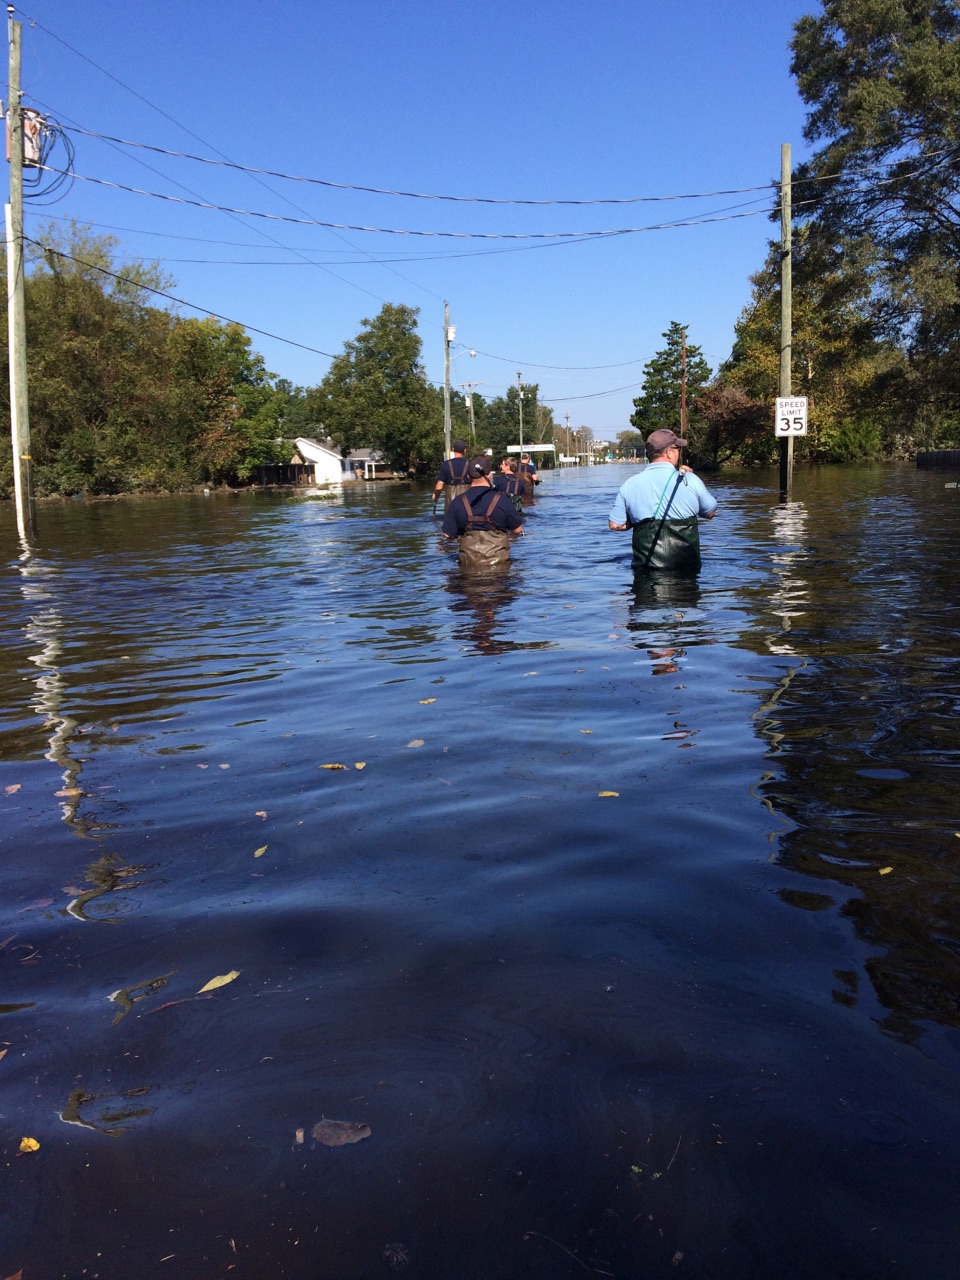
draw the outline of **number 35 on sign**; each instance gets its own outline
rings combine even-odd
[[[807,397],[794,397],[792,398],[777,398],[776,403],[775,428],[775,436],[782,437],[805,436],[807,432]]]

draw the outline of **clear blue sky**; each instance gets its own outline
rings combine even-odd
[[[75,129],[349,186],[525,201],[630,199],[757,188],[779,179],[781,142],[792,143],[795,163],[807,153],[801,135],[805,112],[789,72],[788,41],[801,14],[820,11],[815,0],[492,0],[470,5],[424,0],[294,0],[290,3],[36,0],[15,15],[23,24],[23,100]],[[180,198],[309,221],[420,231],[517,235],[635,228],[686,219],[723,220],[586,241],[427,238],[313,226],[226,214],[78,180],[54,203],[27,202],[27,235],[53,216],[75,218],[120,238],[122,260],[157,259],[177,283],[171,291],[197,307],[334,355],[386,301],[417,306],[428,377],[443,380],[443,301],[448,300],[456,333],[452,382],[477,382],[483,396],[502,394],[520,371],[563,420],[608,439],[626,427],[643,371],[671,321],[681,322],[714,368],[730,353],[734,323],[749,300],[749,281],[777,230],[766,216],[730,217],[771,207],[771,190],[658,203],[523,206],[421,200],[264,178],[126,147],[72,132],[76,174]],[[270,370],[303,386],[320,382],[329,359],[252,332]]]

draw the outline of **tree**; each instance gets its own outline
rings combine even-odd
[[[443,439],[442,411],[438,421],[436,393],[427,381],[421,359],[421,340],[416,330],[417,308],[386,303],[376,318],[363,320],[361,331],[333,361],[323,382],[307,394],[309,412],[345,454],[357,446],[379,449],[390,466],[413,473],[422,471],[442,455]]]
[[[260,462],[275,459],[277,430],[270,377],[240,326],[183,318],[154,305],[155,291],[170,285],[154,265],[116,263],[114,239],[93,236],[88,228],[72,224],[65,233],[55,228],[40,233],[32,244],[25,286],[31,431],[35,487],[39,494],[84,492],[111,493],[185,488],[206,480],[235,480],[249,475]],[[0,483],[6,490],[10,475],[4,462],[0,464]],[[6,369],[5,326],[0,344],[0,363]],[[0,418],[9,421],[5,399]]]
[[[683,350],[686,328],[672,321],[669,328],[662,336],[668,341],[666,347],[658,352],[644,367],[643,392],[634,401],[635,410],[630,419],[631,424],[645,436],[654,430],[668,428],[679,432],[681,417],[681,388],[683,368]],[[709,381],[711,373],[699,347],[686,345],[686,374],[687,404],[692,408],[696,392]],[[695,420],[689,418],[687,423],[695,426]]]
[[[876,254],[870,268],[874,323],[878,332],[901,344],[911,363],[911,382],[903,390],[951,431],[960,401],[960,103],[960,10],[949,0],[824,0],[822,15],[802,17],[795,26],[792,67],[802,98],[810,108],[804,132],[809,142],[822,144],[809,163],[798,168],[794,186],[795,218],[809,222],[821,239],[834,248],[850,240],[868,241]]]
[[[617,452],[620,457],[644,456],[644,438],[641,432],[633,430],[626,430],[618,433],[616,438],[617,442]]]
[[[886,443],[892,453],[903,422],[902,402],[908,397],[909,371],[897,345],[877,336],[872,267],[874,256],[870,244],[861,239],[831,246],[808,227],[801,227],[794,238],[792,317],[792,390],[809,400],[809,435],[796,441],[796,459],[822,462],[874,456]],[[765,267],[752,278],[752,303],[737,323],[735,345],[719,376],[722,384],[740,390],[751,404],[766,406],[766,421],[745,402],[730,416],[734,401],[698,395],[698,411],[711,410],[714,428],[709,447],[719,461],[734,455],[747,462],[771,462],[776,454],[770,411],[779,392],[780,334],[780,246],[771,243]],[[732,455],[727,446],[738,440]]]

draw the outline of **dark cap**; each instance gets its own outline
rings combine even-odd
[[[686,447],[687,441],[679,437],[671,429],[660,429],[652,432],[648,437],[646,443],[646,451],[648,458],[660,455],[670,448],[674,447],[681,448]]]
[[[461,440],[453,441],[452,451],[458,453],[463,454],[467,447],[465,442]]]
[[[491,464],[489,459],[485,456],[479,456],[472,459],[469,464],[468,469],[469,473],[473,476],[488,476],[491,472]]]

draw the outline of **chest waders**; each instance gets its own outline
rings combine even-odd
[[[523,482],[515,475],[512,476],[506,480],[500,491],[510,497],[519,514],[522,512],[522,496],[524,492],[524,487]]]
[[[481,571],[508,564],[510,556],[510,534],[504,529],[497,529],[488,518],[500,499],[500,492],[494,489],[482,496],[474,509],[466,493],[460,497],[466,511],[467,527],[459,539],[459,556],[461,568],[468,571]]]
[[[633,524],[633,558],[632,565],[634,572],[666,570],[684,574],[696,574],[701,568],[698,519],[696,515],[684,518],[668,519],[668,513],[683,477],[679,474],[662,513],[659,514],[666,491],[666,486],[658,502],[655,515]]]
[[[466,492],[470,485],[467,471],[470,459],[453,457],[449,461],[450,471],[458,477],[454,483],[447,483],[444,487],[444,511],[446,511],[452,501],[457,497]]]

